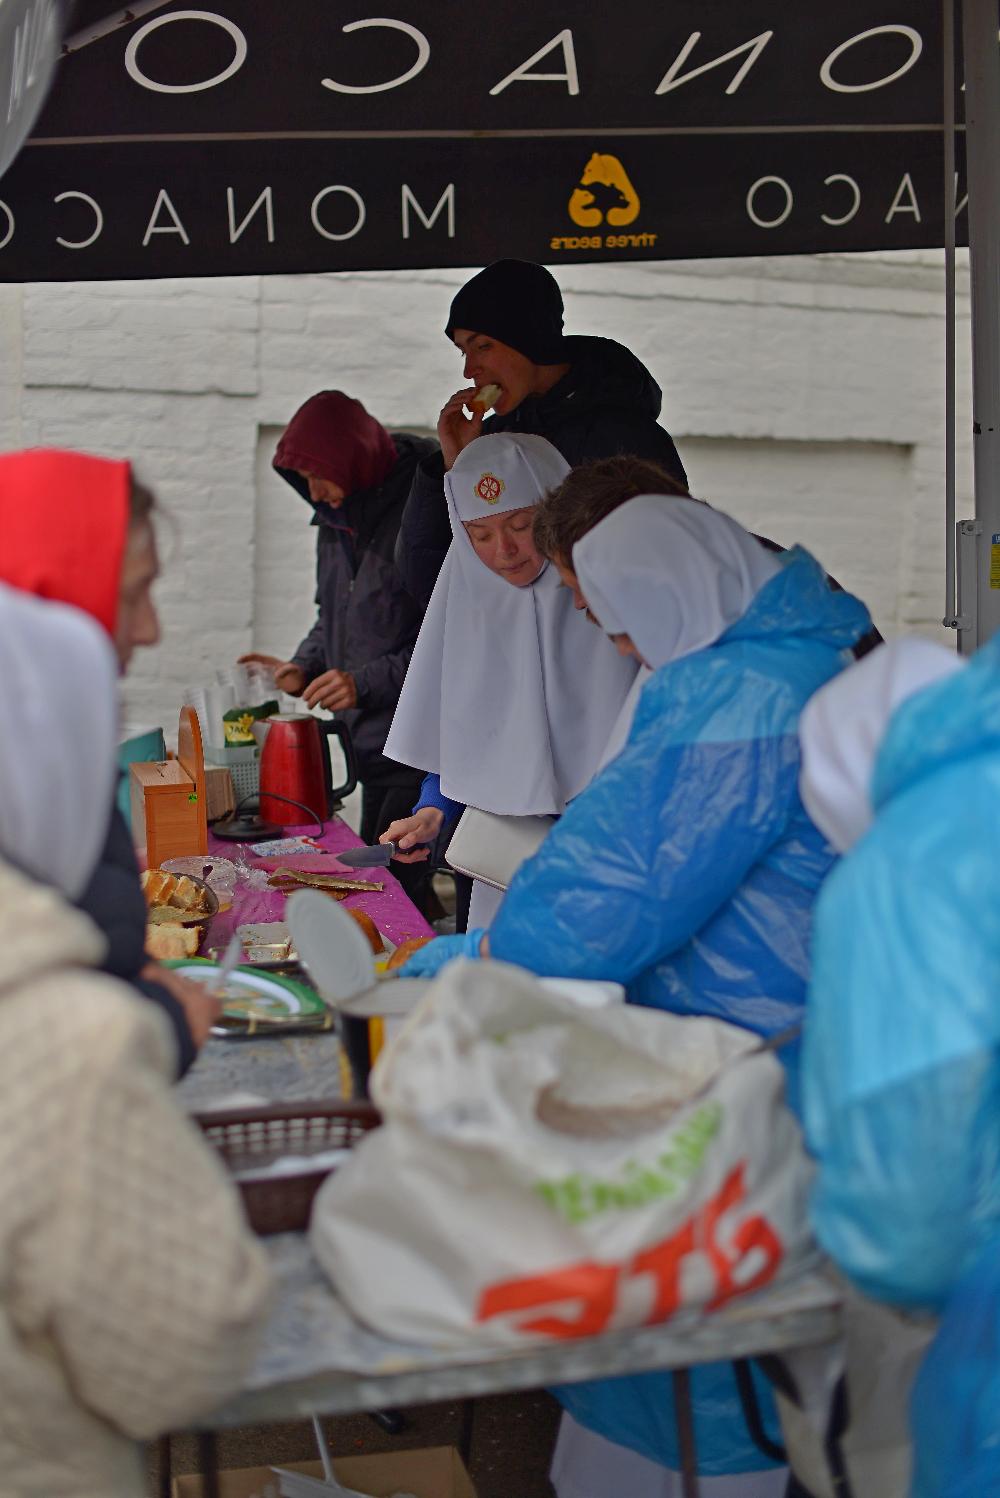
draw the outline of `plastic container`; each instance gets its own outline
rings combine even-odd
[[[233,746],[213,745],[205,746],[204,755],[206,764],[225,767],[231,774],[237,804],[259,794],[260,750],[256,744],[249,746]]]

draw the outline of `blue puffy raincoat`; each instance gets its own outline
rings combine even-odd
[[[894,713],[876,763],[871,798],[877,814],[875,824],[830,878],[819,904],[804,1063],[807,1134],[821,1165],[812,1213],[818,1237],[841,1266],[868,1294],[905,1306],[944,1309],[942,1326],[915,1389],[918,1498],[967,1498],[1000,1492],[1000,772],[1000,638],[980,649],[965,671],[913,697]]]
[[[800,804],[797,719],[808,698],[846,663],[851,646],[871,627],[867,610],[855,597],[830,591],[823,569],[799,547],[783,557],[781,571],[760,589],[746,613],[710,647],[659,668],[644,688],[626,748],[568,809],[537,855],[518,872],[490,932],[491,955],[541,974],[613,979],[625,983],[631,1001],[681,1013],[715,1016],[770,1035],[801,1018],[808,975],[812,905],[834,857]],[[558,1396],[580,1423],[673,1469],[679,1466],[668,1375],[653,1374],[561,1388]],[[700,1469],[707,1476],[762,1469],[769,1465],[745,1434],[730,1364],[694,1369],[692,1384]],[[773,1406],[765,1402],[766,1424],[774,1431]]]

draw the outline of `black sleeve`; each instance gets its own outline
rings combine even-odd
[[[103,970],[125,980],[145,998],[160,1005],[170,1019],[177,1037],[180,1076],[191,1066],[196,1053],[182,1006],[159,984],[138,976],[148,960],[145,951],[146,905],[140,884],[139,871],[129,827],[116,805],[112,812],[104,851],[87,888],[77,903],[80,909],[91,918],[105,936],[108,945]]]
[[[134,977],[130,985],[146,1000],[156,1004],[162,1009],[169,1020],[174,1031],[177,1045],[178,1061],[177,1078],[183,1077],[195,1061],[197,1053],[182,1005],[167,989],[154,980],[143,977]]]
[[[587,434],[585,448],[576,461],[581,462],[610,456],[617,453],[628,454],[656,462],[675,479],[687,488],[688,478],[672,438],[666,430],[649,417],[620,410],[610,410],[598,420]]]
[[[146,906],[140,883],[139,871],[129,827],[116,805],[112,811],[105,847],[88,886],[77,903],[80,909],[94,921],[106,938],[109,948],[103,965],[105,972],[132,980],[146,961],[144,949],[146,920]]]
[[[451,529],[444,491],[444,468],[442,455],[436,451],[417,465],[402,516],[395,546],[395,564],[406,590],[422,610],[426,609],[452,539]]]

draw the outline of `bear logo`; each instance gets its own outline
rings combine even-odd
[[[621,161],[613,155],[594,152],[587,163],[580,181],[569,199],[568,212],[574,223],[583,228],[594,228],[606,221],[609,226],[620,227],[634,222],[640,212],[640,200]]]

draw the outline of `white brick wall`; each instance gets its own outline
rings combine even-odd
[[[450,271],[0,287],[0,445],[50,443],[133,457],[168,512],[159,598],[165,642],[137,660],[127,686],[130,718],[173,726],[181,691],[253,645],[283,652],[293,647],[310,618],[313,584],[312,545],[305,509],[267,472],[274,432],[318,388],[346,388],[389,425],[433,427],[440,404],[462,383],[461,361],[442,334],[450,299],[466,273]],[[569,331],[617,337],[646,361],[664,390],[664,419],[684,456],[694,489],[780,540],[810,542],[843,580],[866,592],[883,625],[935,634],[943,609],[943,275],[937,256],[916,254],[560,268]],[[970,513],[968,304],[964,268],[960,274],[959,507]]]

